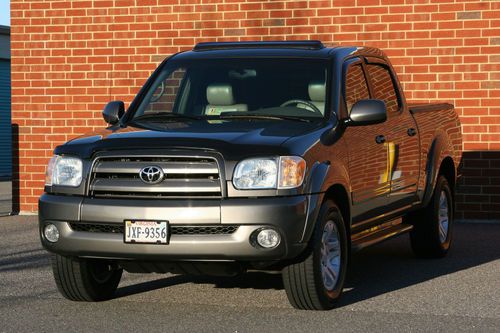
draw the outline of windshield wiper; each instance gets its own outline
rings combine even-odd
[[[130,120],[130,122],[137,122],[143,120],[155,119],[162,120],[197,120],[212,119],[199,116],[188,115],[182,114],[162,112],[155,112],[153,113],[149,113],[138,116]],[[302,122],[310,122],[311,120],[291,116],[277,115],[253,114],[223,114],[218,117],[213,119],[253,119],[286,120]]]
[[[200,120],[204,119],[202,117],[189,115],[181,114],[166,112],[155,112],[153,113],[149,113],[138,116],[131,119],[131,122],[136,122],[141,120],[145,120],[154,118],[164,120],[166,119],[171,120],[187,120],[185,119],[192,120]]]
[[[223,114],[219,116],[219,119],[260,119],[281,120],[286,120],[304,122],[310,122],[310,120],[291,116],[275,115],[253,114],[246,114],[248,115],[240,114],[231,114],[223,115]]]

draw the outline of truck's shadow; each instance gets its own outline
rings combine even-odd
[[[423,282],[493,261],[500,258],[500,252],[498,246],[498,239],[500,239],[500,225],[490,224],[457,224],[455,227],[453,247],[447,258],[432,260],[417,259],[413,256],[407,235],[367,249],[354,255],[344,293],[339,306],[344,306]],[[279,274],[252,272],[233,278],[203,277],[174,276],[118,288],[117,297],[121,297],[185,283],[206,284],[216,288],[261,289],[283,289],[283,285]]]
[[[275,289],[279,290],[283,289],[283,286],[280,274],[275,274],[260,272],[252,272],[233,277],[192,276],[177,275],[159,279],[152,281],[143,282],[119,288],[116,293],[117,298],[150,291],[163,288],[186,283],[203,284],[210,285],[216,288],[260,289],[265,290]]]
[[[500,225],[488,224],[457,224],[455,228],[452,249],[446,258],[438,259],[418,259],[413,256],[410,246],[408,236],[393,240],[354,255],[350,274],[342,300],[340,305],[346,305],[427,281],[435,278],[441,277],[499,259],[500,253],[498,246],[498,240],[500,236]]]

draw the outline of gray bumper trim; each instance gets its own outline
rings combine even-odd
[[[50,243],[43,240],[44,247],[51,252],[82,257],[92,257],[122,259],[167,260],[216,260],[236,260],[273,259],[282,258],[286,252],[286,243],[281,243],[276,249],[268,250],[255,248],[249,242],[249,238],[252,232],[263,226],[240,226],[236,232],[230,235],[172,235],[168,245],[128,244],[123,243],[123,234],[76,232],[71,229],[68,223],[59,221],[46,221],[54,224],[58,227],[60,234],[60,240],[56,243]]]
[[[53,245],[42,238],[42,243],[47,250],[61,254],[88,257],[153,260],[275,260],[292,258],[298,255],[305,247],[307,242],[301,242],[306,221],[308,201],[307,196],[252,198],[243,198],[220,200],[139,200],[93,199],[50,195],[44,194],[40,199],[40,229],[47,223],[54,223],[60,229],[61,239]],[[241,226],[235,233],[227,235],[172,235],[169,245],[124,244],[122,234],[99,233],[93,232],[73,231],[67,222],[122,223],[126,219],[148,219],[168,220],[172,225],[187,224],[195,225],[220,224],[236,224]],[[250,235],[256,230],[266,226],[271,226],[278,230],[283,238],[277,248],[269,250],[257,248],[250,244]]]

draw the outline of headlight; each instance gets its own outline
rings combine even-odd
[[[278,171],[277,162],[276,158],[271,158],[267,159],[249,159],[239,162],[234,172],[233,181],[234,186],[238,189],[269,189],[276,188]]]
[[[280,188],[278,189],[294,188],[302,185],[304,178],[306,167],[306,163],[302,158],[295,156],[283,156],[278,158],[261,158],[249,159],[239,162],[234,171],[233,181],[234,187],[241,190],[252,189],[271,189]]]
[[[53,156],[49,162],[46,174],[46,178],[45,185],[50,186],[55,185],[76,187],[80,185],[82,180],[82,168],[83,170],[82,162],[79,158],[62,156]]]

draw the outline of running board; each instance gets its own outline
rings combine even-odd
[[[388,239],[404,233],[408,232],[413,229],[412,225],[400,223],[396,225],[391,225],[387,227],[383,227],[381,226],[375,230],[371,232],[362,232],[361,234],[353,235],[352,244],[352,250],[355,252],[360,250],[366,247],[379,243]]]

